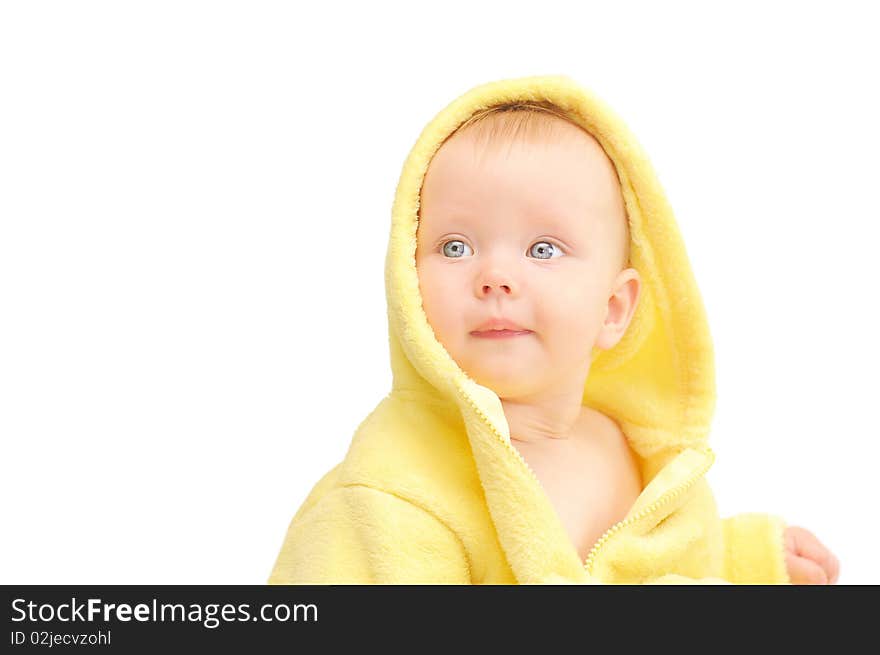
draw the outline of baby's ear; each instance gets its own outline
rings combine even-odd
[[[615,346],[623,336],[635,312],[640,294],[641,286],[641,281],[637,270],[633,268],[626,268],[615,277],[611,290],[611,294],[608,300],[606,317],[598,335],[595,346],[603,350],[607,350]]]

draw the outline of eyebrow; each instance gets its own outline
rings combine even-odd
[[[525,219],[537,226],[541,230],[563,234],[572,238],[579,237],[576,233],[578,225],[573,225],[573,220],[566,218],[562,214],[554,210],[531,214]],[[434,225],[432,231],[448,231],[473,227],[479,223],[479,218],[470,212],[458,210],[439,213],[446,226],[442,227]],[[590,219],[585,214],[581,219],[583,227],[589,228]]]
[[[568,220],[566,217],[566,210],[557,208],[553,208],[549,210],[529,212],[528,217],[551,225],[558,228],[567,227]],[[452,221],[460,220],[464,222],[468,222],[477,217],[468,210],[464,209],[450,208],[452,209],[442,209],[433,213]]]

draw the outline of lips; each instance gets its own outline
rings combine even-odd
[[[532,332],[527,330],[523,331],[499,330],[489,330],[485,331],[476,331],[470,333],[474,338],[494,340],[492,339],[502,339],[515,338],[532,334]]]
[[[470,333],[475,336],[496,336],[526,334],[531,333],[531,331],[506,318],[496,317],[485,321]]]

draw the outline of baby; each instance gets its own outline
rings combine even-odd
[[[386,270],[393,390],[359,426],[344,460],[317,483],[291,522],[269,583],[835,583],[840,569],[836,558],[808,531],[759,513],[720,519],[704,477],[715,456],[704,443],[714,397],[711,350],[695,285],[659,186],[632,136],[605,105],[565,76],[546,76],[500,81],[475,88],[447,107],[425,130],[405,166],[394,207]],[[617,165],[605,150],[613,142]]]
[[[637,302],[641,282],[637,270],[627,266],[629,238],[625,208],[613,165],[589,133],[533,103],[517,111],[494,110],[476,115],[444,143],[432,160],[422,189],[416,260],[424,309],[435,335],[458,364],[478,383],[494,390],[500,398],[513,443],[540,479],[583,559],[604,531],[624,517],[642,490],[639,465],[617,423],[582,403],[593,347],[608,350],[623,337]]]

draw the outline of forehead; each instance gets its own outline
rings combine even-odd
[[[468,132],[455,135],[443,144],[430,162],[422,187],[420,206],[423,218],[429,220],[466,220],[483,216],[488,211],[506,212],[507,217],[515,215],[525,220],[532,218],[561,227],[613,212],[620,191],[613,165],[595,139],[575,126],[566,124],[569,129],[564,128],[552,137],[505,139],[486,143]]]

